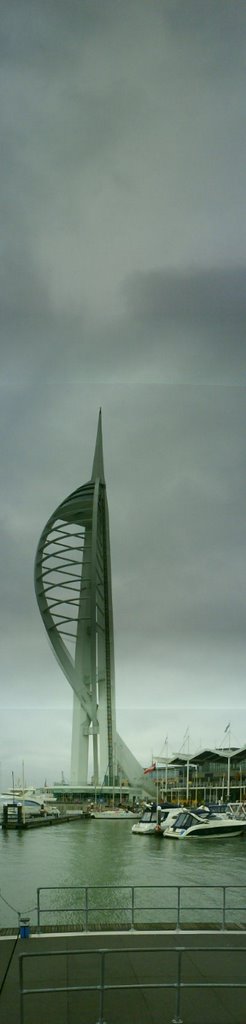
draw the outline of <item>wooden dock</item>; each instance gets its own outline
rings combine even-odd
[[[1,824],[3,831],[15,830],[24,831],[32,829],[49,827],[64,824],[70,824],[75,821],[81,820],[87,820],[91,817],[89,813],[80,811],[82,812],[70,813],[64,813],[54,814],[50,813],[33,816],[27,816],[24,821],[22,815],[11,816],[7,815],[2,819]]]

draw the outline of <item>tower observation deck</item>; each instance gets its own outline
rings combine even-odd
[[[71,785],[88,784],[89,742],[92,746],[94,783],[103,785],[106,776],[109,785],[113,785],[118,764],[132,785],[142,781],[143,769],[116,731],[114,648],[109,525],[108,506],[104,473],[101,416],[100,411],[91,479],[63,500],[50,517],[42,533],[38,546],[35,563],[35,588],[38,605],[50,641],[61,668],[73,690],[73,713],[71,767]]]

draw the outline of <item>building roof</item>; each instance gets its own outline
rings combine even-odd
[[[209,760],[214,762],[218,761],[227,762],[229,757],[234,761],[240,761],[246,758],[246,746],[241,747],[211,748],[204,748],[200,751],[192,755],[182,754],[176,755],[168,762],[170,765],[174,764],[180,764],[180,766],[187,763],[187,756],[189,757],[189,761],[198,764],[202,764]]]

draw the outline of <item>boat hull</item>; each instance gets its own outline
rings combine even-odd
[[[160,825],[154,824],[146,825],[139,823],[135,823],[132,828],[132,833],[140,835],[156,835],[163,836],[163,830]]]
[[[171,828],[166,830],[165,834],[165,838],[172,838],[177,840],[190,839],[194,838],[197,839],[229,839],[241,835],[245,833],[245,826],[240,822],[236,823],[213,825],[212,824],[195,826],[187,829],[177,829]]]

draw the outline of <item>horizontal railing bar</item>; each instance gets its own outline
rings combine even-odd
[[[103,905],[97,904],[96,906],[78,907],[63,907],[49,908],[51,907],[40,908],[40,913],[59,913],[80,912],[86,909],[90,912],[94,912],[98,910],[107,911],[125,910],[123,911],[132,910],[132,905],[125,905],[121,906],[117,905]],[[150,911],[169,910],[177,910],[177,905],[161,905],[155,906],[151,905],[138,905],[134,904],[134,910],[139,911],[146,910]],[[188,905],[182,904],[180,910],[221,910],[221,904],[211,906],[207,905]],[[226,911],[233,910],[239,911],[246,910],[246,905],[234,906],[236,905],[226,905]]]
[[[132,909],[131,905],[129,906],[109,906],[107,907],[99,905],[95,907],[73,908],[45,908],[45,910],[40,910],[40,913],[59,914],[64,913],[68,914],[72,912],[78,914],[87,912],[88,915],[99,912],[110,913],[122,912],[131,913]],[[146,911],[150,912],[171,911],[176,911],[178,906],[168,905],[155,907],[149,906],[134,906],[134,913]],[[194,906],[182,905],[180,908],[180,912],[188,911],[192,913],[196,911],[206,911],[221,912],[222,908],[221,906]],[[246,911],[246,906],[241,906],[239,907],[230,907],[226,906],[226,912],[227,916],[230,911]]]
[[[242,889],[246,888],[246,884],[235,883],[234,885],[220,883],[202,884],[198,885],[194,884],[173,884],[147,885],[146,884],[140,885],[102,885],[104,884],[68,886],[67,885],[57,886],[44,886],[38,887],[38,891],[59,890],[57,889],[71,890],[102,889],[113,890],[122,889],[127,890],[134,888],[135,890],[142,889],[198,889]]]
[[[103,984],[104,991],[110,991],[140,989],[154,989],[177,988],[177,982],[172,982],[142,983],[137,983],[121,984],[119,983],[110,985],[108,984]],[[100,984],[94,984],[96,985],[73,986],[64,986],[53,988],[48,988],[22,989],[22,995],[49,994],[60,992],[67,992],[80,991],[84,992],[91,991],[96,992],[101,990]],[[243,987],[246,987],[246,983],[243,983]]]
[[[234,988],[232,989],[239,988],[246,988],[246,982],[216,982],[180,982],[179,987],[184,989],[203,988],[201,989],[208,988]]]
[[[106,954],[143,953],[168,953],[204,952],[208,953],[221,952],[225,952],[246,953],[246,946],[235,946],[227,945],[205,946],[204,945],[198,946],[190,945],[170,947],[164,946],[149,946],[143,945],[135,947],[134,946],[114,947],[99,947],[95,949],[72,949],[48,950],[37,952],[32,952],[20,953],[19,960],[47,957],[54,957],[72,955],[79,955],[83,956],[101,954]]]
[[[117,984],[104,984],[103,988],[105,992],[114,991],[148,990],[153,989],[157,990],[174,989],[181,988],[179,989],[220,988],[238,988],[242,989],[246,988],[246,982],[179,982],[150,983],[145,982],[141,983]],[[26,996],[40,994],[55,994],[61,992],[86,992],[90,991],[97,992],[102,990],[100,984],[95,985],[77,986],[67,986],[30,989],[22,989],[22,994]]]

